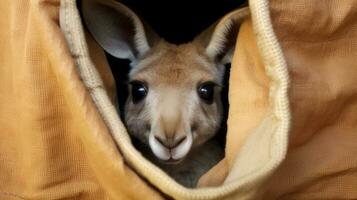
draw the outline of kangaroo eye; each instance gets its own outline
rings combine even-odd
[[[131,81],[130,84],[131,84],[131,88],[132,100],[134,104],[136,104],[143,100],[147,95],[148,91],[148,88],[145,83],[144,83],[140,81]]]
[[[199,96],[204,102],[208,104],[212,104],[213,103],[214,95],[214,87],[216,84],[212,82],[206,82],[199,85],[197,91]]]

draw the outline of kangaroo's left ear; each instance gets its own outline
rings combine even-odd
[[[110,54],[115,57],[123,59],[128,59],[134,63],[142,56],[150,50],[160,39],[158,35],[131,10],[127,7],[119,2],[114,0],[82,0],[81,6],[83,15],[83,19],[89,31],[100,45]]]
[[[231,62],[240,25],[246,15],[248,10],[244,8],[232,12],[223,17],[222,19],[212,25],[195,38],[194,42],[204,47],[208,56],[218,62],[222,64],[226,64]]]

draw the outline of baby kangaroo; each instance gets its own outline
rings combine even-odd
[[[230,63],[238,31],[240,21],[235,15],[228,15],[195,38],[192,42],[180,45],[170,44],[160,37],[132,11],[118,2],[111,0],[82,0],[82,10],[85,23],[90,32],[98,43],[110,54],[117,58],[130,60],[131,69],[129,75],[129,95],[125,107],[125,122],[129,133],[143,144],[139,149],[141,153],[165,171],[180,183],[188,187],[194,187],[199,177],[220,160],[224,154],[223,149],[214,141],[210,140],[219,129],[222,116],[222,105],[220,97],[220,93],[224,71],[224,65]]]

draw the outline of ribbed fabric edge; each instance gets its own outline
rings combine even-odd
[[[285,61],[271,25],[267,0],[250,0],[254,29],[258,32],[257,36],[260,49],[269,74],[276,86],[271,88],[271,94],[277,98],[272,98],[273,109],[277,119],[280,123],[276,135],[276,140],[281,141],[279,151],[267,167],[270,171],[261,170],[257,172],[249,179],[241,180],[214,188],[205,188],[191,189],[181,186],[168,176],[160,169],[147,160],[134,148],[130,142],[130,138],[125,128],[109,98],[105,90],[99,75],[89,56],[88,47],[85,40],[82,23],[76,5],[76,1],[70,0],[61,0],[60,17],[61,29],[63,30],[73,57],[76,61],[79,73],[89,91],[98,110],[125,158],[134,168],[140,174],[149,180],[152,184],[172,197],[180,199],[219,199],[229,194],[238,189],[248,182],[250,183],[274,169],[270,166],[278,166],[285,156],[287,145],[287,135],[290,117],[288,105],[287,93],[288,79]],[[242,17],[247,16],[249,12],[247,8],[243,8],[238,12],[242,12]]]
[[[263,60],[267,74],[272,80],[272,84],[270,87],[270,101],[272,102],[273,112],[279,124],[277,131],[274,137],[276,141],[280,142],[277,151],[273,152],[274,156],[271,162],[273,169],[277,167],[282,161],[285,158],[288,146],[288,142],[290,123],[291,118],[288,94],[289,80],[288,68],[281,48],[274,31],[270,15],[269,4],[269,0],[250,0],[250,7],[253,25],[257,40],[257,44],[263,59]]]

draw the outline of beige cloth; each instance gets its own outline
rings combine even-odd
[[[275,30],[284,52],[288,65],[291,82],[289,93],[291,103],[292,123],[289,151],[286,159],[272,179],[267,185],[269,189],[267,195],[271,199],[357,199],[357,50],[357,1],[341,0],[337,1],[329,0],[319,1],[300,0],[296,1],[272,1],[270,7]]]
[[[200,179],[199,189],[188,189],[179,185],[157,168],[144,159],[132,146],[127,133],[114,109],[115,90],[114,81],[102,50],[89,36],[85,38],[74,0],[1,0],[0,6],[0,199],[76,199],[91,200],[106,199],[110,200],[125,199],[299,199],[357,199],[357,193],[357,151],[357,69],[356,65],[357,49],[357,2],[346,0],[333,0],[313,1],[309,0],[283,1],[250,0],[250,16],[245,9],[237,12],[244,20],[241,27],[232,66],[229,97],[230,103],[226,154],[226,158]],[[288,87],[288,71],[291,77],[289,91]],[[290,133],[289,150],[286,144]],[[287,98],[289,93],[290,105]]]

